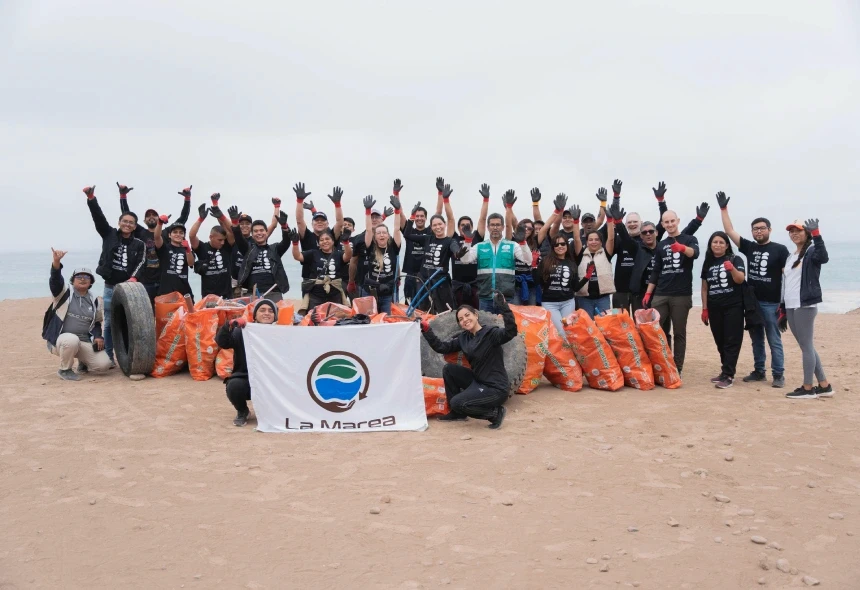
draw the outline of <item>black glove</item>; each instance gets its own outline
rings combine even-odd
[[[352,233],[351,230],[347,229],[342,229],[340,237],[340,240],[343,242],[349,241],[350,238]]]
[[[210,199],[212,203],[213,206],[217,206],[221,197],[220,193],[216,192],[216,193],[211,194]]]
[[[490,195],[490,187],[488,184],[484,183],[479,190],[479,194],[485,199],[489,199]]]
[[[308,196],[312,193],[306,192],[304,183],[297,183],[293,189],[297,199],[297,201],[304,201]]]
[[[394,213],[394,208],[392,207],[387,207],[383,208],[383,218],[387,218],[393,215]]]
[[[563,212],[566,207],[567,200],[567,196],[563,193],[559,193],[554,200],[553,203],[556,211],[561,211]]]
[[[390,202],[394,210],[397,211],[401,210],[401,202],[398,196],[394,195],[393,194],[390,198]]]
[[[444,190],[444,178],[440,176],[436,178],[436,184],[437,192],[441,194]]]
[[[508,304],[503,294],[498,290],[493,290],[493,301],[496,307],[501,310],[509,310]]]
[[[177,195],[178,194],[179,194],[186,198],[190,198],[191,194],[191,190],[193,185],[189,185],[189,187],[185,188],[181,191],[178,191]]]
[[[465,223],[461,229],[461,234],[463,238],[469,239],[473,237],[474,233],[472,227],[469,223]]]
[[[620,179],[616,179],[613,181],[612,188],[614,195],[615,198],[621,197],[620,196],[622,185],[622,181],[618,180]]]
[[[537,203],[541,200],[541,195],[540,190],[536,187],[531,189],[530,193],[531,199],[533,203]]]
[[[127,194],[133,190],[134,190],[133,187],[127,187],[126,185],[122,185],[118,182],[116,182],[118,188],[122,199],[123,198],[124,198]]]
[[[238,221],[239,217],[240,217],[238,207],[236,206],[232,206],[228,208],[228,213],[231,219],[231,221]]]
[[[579,206],[575,204],[568,209],[568,210],[571,214],[572,218],[577,221],[580,219],[581,215],[581,210]]]
[[[309,201],[304,201],[302,204],[303,209],[311,211],[315,209],[315,207],[312,201],[308,200]]]
[[[299,234],[296,228],[292,228],[289,233],[289,237],[290,241],[294,244],[298,244],[300,240]]]
[[[696,208],[696,213],[698,221],[703,221],[707,215],[709,211],[710,205],[706,202],[702,202],[700,206]]]
[[[779,330],[784,333],[788,330],[788,324],[786,310],[784,304],[780,304],[777,310],[777,314],[778,326]]]
[[[525,241],[525,228],[523,224],[518,224],[513,234],[513,241],[518,242],[516,243],[521,243]]]
[[[393,185],[393,189],[392,191],[395,196],[399,196],[399,194],[404,187],[401,181],[402,180],[398,178],[394,180]],[[396,207],[394,208],[398,209],[401,207]]]
[[[626,213],[624,209],[620,207],[619,202],[614,200],[609,210],[609,214],[611,219],[621,221],[624,217]]]
[[[362,202],[366,210],[371,210],[376,203],[376,201],[374,200],[372,195],[365,196]]]
[[[205,219],[205,217],[207,217],[209,210],[206,205],[205,203],[199,206],[198,211],[199,215],[199,219]]]
[[[599,188],[596,194],[597,199],[603,204],[607,201],[607,191],[605,188],[601,187],[602,188]]]
[[[664,199],[667,188],[665,182],[661,181],[658,184],[657,188],[652,188],[654,195],[657,199],[662,201]]]
[[[288,223],[288,216],[284,211],[280,211],[278,219],[280,224],[282,228],[286,228]]]
[[[343,195],[343,191],[341,187],[337,186],[333,188],[331,195],[328,195],[328,198],[336,205],[340,203]]]
[[[207,272],[208,268],[208,262],[197,260],[193,266],[195,273],[196,273],[202,276]]]
[[[280,208],[282,202],[280,198],[274,196],[271,200],[274,207],[276,208]]]
[[[721,210],[722,209],[726,209],[729,202],[731,198],[726,196],[725,192],[720,191],[716,193],[716,199]]]
[[[807,219],[804,225],[804,227],[811,235],[815,236],[819,235],[819,219],[816,218],[812,219]]]
[[[468,252],[468,247],[464,245],[462,245],[455,255],[455,258],[459,260],[461,258]]]
[[[512,207],[515,203],[517,199],[515,195],[515,191],[509,188],[503,195],[503,202],[506,207]]]
[[[449,199],[453,191],[450,185],[451,184],[445,184],[443,188],[443,192],[442,193],[443,199]]]
[[[223,213],[220,207],[214,206],[209,209],[209,213],[214,219],[219,220],[223,217]]]
[[[411,217],[414,217],[421,206],[421,202],[417,201],[411,211]]]

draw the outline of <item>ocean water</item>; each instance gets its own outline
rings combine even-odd
[[[822,267],[821,281],[824,292],[824,301],[819,306],[820,311],[827,313],[844,313],[860,307],[860,243],[844,242],[828,242],[829,263]],[[0,300],[29,298],[50,296],[48,284],[51,260],[50,248],[39,252],[7,252],[0,255]],[[70,252],[63,260],[65,279],[69,278],[73,269],[80,267],[88,267],[95,270],[100,252],[96,250]],[[288,253],[282,258],[292,287],[287,297],[300,298],[301,267]],[[189,279],[196,298],[200,293],[200,277],[192,272]],[[697,278],[694,282],[694,304],[700,305],[699,282]],[[699,276],[703,257],[699,258],[694,269],[695,277]],[[103,286],[103,280],[99,276],[94,291],[100,294]]]

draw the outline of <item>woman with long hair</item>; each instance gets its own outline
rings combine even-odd
[[[341,232],[342,250],[337,249],[334,235],[331,230],[327,229],[318,236],[319,248],[306,250],[302,252],[299,247],[300,238],[297,229],[292,229],[290,235],[292,243],[292,251],[294,259],[309,268],[310,278],[302,282],[302,292],[303,298],[299,311],[303,313],[323,303],[331,302],[343,305],[349,305],[349,301],[342,284],[342,276],[343,266],[350,262],[352,255],[352,246],[349,240],[350,234],[346,229]]]
[[[739,355],[743,339],[745,315],[742,286],[745,279],[745,268],[743,259],[735,255],[728,235],[722,231],[715,231],[709,239],[701,274],[702,323],[709,325],[720,356],[721,366],[721,373],[710,380],[717,388],[724,389],[732,387]]]
[[[594,265],[588,266],[584,277],[579,281],[577,266],[567,240],[563,235],[556,235],[551,241],[551,251],[541,262],[535,279],[542,289],[542,307],[550,312],[550,316],[560,335],[565,335],[562,319],[576,310],[575,294],[590,279],[594,269]]]
[[[456,311],[458,325],[464,331],[448,340],[442,341],[433,332],[426,320],[420,320],[423,334],[431,348],[437,353],[446,354],[462,351],[469,362],[470,368],[447,362],[443,368],[443,379],[450,412],[438,419],[444,421],[464,420],[468,417],[488,420],[490,429],[499,429],[506,415],[504,404],[509,396],[509,380],[504,362],[502,346],[517,337],[517,327],[514,315],[501,292],[497,290],[493,294],[494,303],[501,312],[505,327],[483,326],[479,323],[477,311],[470,305],[460,305]]]
[[[611,260],[614,253],[614,219],[623,220],[624,212],[617,203],[613,203],[610,213],[611,217],[606,224],[606,244],[598,230],[590,230],[584,235],[585,242],[584,246],[579,229],[579,215],[580,211],[578,206],[572,207],[572,214],[574,218],[574,253],[581,276],[585,276],[591,266],[590,279],[576,292],[576,301],[577,307],[584,310],[592,318],[601,312],[611,309],[611,296],[615,291],[613,271]]]
[[[817,304],[822,302],[822,291],[819,280],[821,266],[830,260],[824,243],[819,231],[818,219],[808,219],[805,223],[801,220],[796,220],[786,227],[790,239],[797,249],[789,256],[784,269],[783,288],[783,301],[778,312],[780,329],[785,331],[786,322],[801,349],[804,378],[802,386],[785,395],[789,398],[801,399],[834,396],[833,389],[827,379],[819,356],[814,346],[814,324],[817,313]],[[813,376],[817,379],[818,385],[813,387]]]
[[[372,229],[371,220],[371,214],[366,213],[366,227],[370,228],[365,233],[365,245],[367,253],[366,263],[367,273],[364,279],[363,287],[376,299],[378,312],[390,313],[397,275],[398,258],[401,246],[402,236],[400,226],[401,204],[398,196],[392,196],[391,201],[394,211],[394,237],[390,235],[388,228],[383,223]]]
[[[524,219],[519,221],[512,230],[512,237],[514,241],[521,242],[523,237],[532,254],[532,263],[525,263],[516,259],[515,268],[515,276],[516,284],[514,297],[512,303],[516,305],[538,305],[541,301],[540,286],[534,282],[533,271],[539,265],[541,255],[534,224],[531,219]]]

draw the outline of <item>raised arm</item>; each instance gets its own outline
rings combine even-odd
[[[450,204],[450,197],[453,191],[450,184],[445,184],[443,188],[443,192],[442,194],[445,211],[447,219],[446,232],[447,237],[454,237],[456,221],[453,214],[453,210]]]
[[[455,337],[445,341],[440,340],[433,332],[431,328],[422,319],[422,329],[423,335],[430,347],[436,352],[442,354],[447,354],[461,351],[462,349],[459,340],[459,336],[455,336]]]
[[[395,182],[395,189],[394,193],[390,198],[390,203],[394,210],[394,219],[393,223],[394,231],[393,239],[397,247],[400,248],[402,240],[401,235],[401,229],[402,205],[399,196],[400,191],[396,183],[400,183],[398,178]]]
[[[248,250],[248,243],[246,238],[242,234],[239,225],[239,214],[238,207],[232,206],[227,209],[230,217],[230,229],[236,246],[239,252],[243,254],[246,254]]]
[[[568,209],[570,212],[574,222],[573,231],[572,229],[574,240],[574,253],[577,257],[582,253],[582,244],[580,228],[580,222],[581,210],[579,206],[575,204]]]
[[[300,240],[298,232],[296,229],[290,231],[289,239],[292,244],[292,254],[294,259],[300,263],[304,263],[304,256],[300,248],[299,244]]]
[[[205,203],[199,206],[198,211],[198,217],[190,229],[189,234],[189,241],[192,249],[195,250],[199,247],[199,240],[197,235],[202,224],[210,212]]]
[[[121,213],[129,213],[129,207],[127,201],[127,197],[128,193],[135,189],[133,187],[129,187],[125,185],[121,185],[118,181],[116,186],[118,187],[120,204]]]
[[[696,215],[680,233],[686,235],[693,236],[700,228],[709,210],[710,206],[707,202],[702,202],[696,209]]]
[[[503,295],[500,291],[496,290],[493,293],[493,300],[496,307],[501,313],[503,319],[504,325],[503,329],[496,327],[492,328],[490,334],[495,344],[502,345],[516,338],[518,334],[515,317]]]
[[[511,239],[513,232],[513,226],[511,225],[513,220],[513,214],[512,209],[517,199],[514,190],[510,189],[504,193],[502,198],[505,209],[505,238],[509,240]]]
[[[154,233],[154,243],[157,249],[162,248],[164,244],[163,227],[164,224],[167,223],[167,215],[160,215]]]
[[[96,229],[100,236],[103,238],[110,234],[113,229],[107,221],[99,205],[94,193],[95,185],[83,188],[83,192],[87,195],[87,204],[89,209]]]
[[[608,194],[606,189],[602,187],[597,190],[596,196],[600,203],[599,211],[595,221],[595,227],[601,227],[605,221],[606,217],[606,211]]]
[[[343,249],[343,255],[342,259],[344,263],[350,263],[353,254],[352,245],[350,240],[351,232],[348,230],[344,230],[340,237]]]
[[[829,256],[825,245],[823,239],[820,234],[819,225],[819,220],[816,218],[806,219],[804,227],[811,234],[814,246],[812,253],[812,260],[819,265],[829,263]]]
[[[224,229],[227,235],[226,240],[230,246],[234,246],[236,241],[232,228],[231,222],[218,206],[214,206],[209,209],[209,214],[218,221],[219,225]]]
[[[281,199],[276,197],[271,199],[274,207],[273,214],[269,224],[267,227],[267,238],[270,238],[279,225],[279,221],[281,204]]]
[[[435,214],[441,215],[443,210],[443,195],[445,182],[443,177],[437,177],[436,180],[437,196],[437,200]]]
[[[333,202],[335,209],[335,223],[332,229],[335,239],[340,238],[342,233],[344,216],[342,210],[341,203],[343,192],[340,187],[336,186],[328,197]]]
[[[726,196],[725,192],[721,191],[716,193],[716,197],[721,213],[721,217],[725,232],[736,246],[740,247],[741,239],[740,234],[735,229],[728,213],[727,208],[730,197]]]
[[[279,214],[279,222],[282,233],[281,241],[276,246],[276,250],[279,257],[283,256],[289,248],[292,240],[292,233],[288,225],[288,215],[282,211]]]
[[[531,190],[530,194],[532,202],[532,210],[533,221],[542,221],[542,217],[540,212],[539,203],[541,198],[541,194],[539,189],[536,187]]]
[[[488,214],[490,191],[490,185],[483,183],[479,192],[483,200],[477,225],[477,233],[482,237],[486,236],[486,226]]]
[[[558,234],[558,228],[568,199],[564,193],[559,193],[553,202],[554,206],[554,211],[539,232],[537,238],[537,243],[541,245],[548,235],[553,238]]]
[[[656,223],[657,233],[657,242],[661,241],[665,232],[665,228],[662,225],[662,215],[669,209],[665,201],[665,195],[667,188],[665,182],[659,181],[657,188],[651,187],[658,204],[658,218]]]
[[[311,193],[306,192],[304,183],[297,183],[293,189],[296,196],[296,207],[295,214],[297,230],[300,239],[304,238],[307,227],[304,218],[303,209],[304,201]]]
[[[51,249],[52,253],[52,262],[49,283],[49,287],[53,297],[57,297],[62,292],[64,285],[64,280],[61,271],[62,267],[61,260],[67,253],[66,251]]]

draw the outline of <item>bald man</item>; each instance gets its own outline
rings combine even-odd
[[[662,327],[672,348],[675,362],[679,371],[683,369],[686,346],[686,327],[688,315],[692,305],[693,274],[692,270],[694,261],[701,254],[696,237],[680,233],[679,218],[674,210],[668,210],[663,214],[661,223],[668,236],[657,244],[653,268],[643,303],[644,307],[652,307],[659,312]]]

